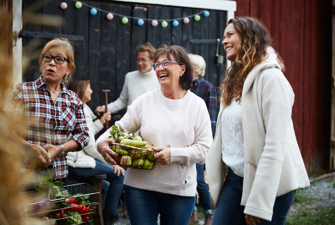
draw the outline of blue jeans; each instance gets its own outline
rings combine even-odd
[[[245,207],[240,204],[242,196],[243,184],[243,177],[238,176],[229,168],[227,177],[225,182],[221,190],[216,208],[214,214],[213,218],[212,225],[246,225],[245,216],[243,212]],[[292,204],[295,196],[295,190],[276,198],[273,210],[273,216],[271,221],[262,220],[260,225],[284,225],[288,211]]]
[[[195,202],[195,197],[188,197],[180,196],[169,194],[162,193],[154,191],[150,191],[136,188],[125,185],[124,188],[124,192],[126,206],[130,221],[132,225],[157,225],[158,215],[160,213],[160,225],[187,225],[193,211],[193,207]]]
[[[212,210],[211,199],[207,184],[205,183],[204,176],[205,165],[203,164],[196,164],[197,174],[197,190],[199,197],[199,202],[203,210],[203,214],[212,214]]]
[[[68,167],[69,173],[69,178],[77,181],[82,182],[96,175],[104,174],[108,175],[107,176],[106,180],[103,180],[102,195],[104,199],[106,196],[106,203],[105,207],[110,213],[115,214],[119,199],[121,195],[123,189],[123,185],[124,175],[120,174],[121,175],[114,174],[114,167],[96,160],[96,168],[78,168]]]

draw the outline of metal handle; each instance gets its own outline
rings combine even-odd
[[[217,42],[217,47],[216,56],[218,56],[219,51],[219,47],[220,39],[218,37]]]

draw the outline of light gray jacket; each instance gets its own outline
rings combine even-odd
[[[244,152],[245,156],[243,192],[242,196],[241,205],[245,206],[244,213],[262,218],[271,222],[275,198],[296,189],[309,186],[309,180],[296,138],[291,117],[292,109],[294,101],[294,93],[289,83],[283,74],[277,60],[277,56],[273,48],[269,47],[267,51],[269,56],[250,72],[244,84],[241,103],[242,109],[242,119],[244,138]],[[221,104],[217,122],[216,135],[213,143],[206,157],[206,167],[211,196],[216,206],[227,171],[227,167],[222,160],[221,125],[221,116],[225,107]]]

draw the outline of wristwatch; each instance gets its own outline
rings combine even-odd
[[[65,150],[63,145],[60,145],[62,149],[61,155],[64,155],[65,154]]]

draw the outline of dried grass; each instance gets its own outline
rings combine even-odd
[[[0,69],[0,144],[0,210],[0,225],[12,225],[35,224],[25,213],[25,208],[31,201],[28,196],[24,192],[26,191],[27,183],[32,177],[31,173],[27,172],[21,172],[22,164],[26,152],[13,133],[13,131],[23,132],[25,129],[25,125],[23,111],[18,109],[20,106],[12,100],[13,82],[13,76],[12,72],[13,68],[12,58],[10,48],[12,45],[12,37],[10,31],[10,27],[12,24],[10,13],[0,14]]]

